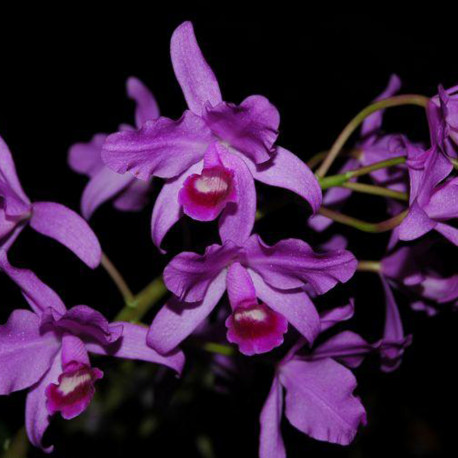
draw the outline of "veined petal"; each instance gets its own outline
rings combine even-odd
[[[224,270],[212,281],[202,301],[195,303],[184,303],[179,301],[175,298],[168,302],[159,312],[155,317],[148,333],[147,342],[149,345],[160,353],[166,355],[172,351],[197,328],[212,311],[218,303],[225,291],[226,287],[226,271]]]
[[[86,186],[82,195],[81,205],[82,213],[85,219],[89,219],[99,206],[108,200],[112,198],[132,184],[135,179],[129,174],[121,175],[104,166],[100,171],[93,176]]]
[[[227,243],[223,246],[215,245],[208,246],[203,256],[190,252],[184,252],[174,257],[164,270],[163,276],[165,284],[170,291],[181,300],[187,302],[197,302],[203,300],[209,286],[214,280],[229,264],[235,257],[239,250],[237,246],[232,243]]]
[[[432,195],[430,201],[424,208],[424,210],[430,218],[437,220],[444,220],[458,218],[458,177],[448,181],[436,189]]]
[[[147,121],[138,131],[123,131],[110,135],[107,139],[102,150],[102,158],[106,165],[116,172],[122,174],[129,172],[137,178],[147,181],[153,176],[164,178],[172,178],[181,174],[191,166],[202,159],[208,146],[214,138],[212,133],[201,118],[191,112],[186,111],[181,118],[177,121],[162,117],[155,121]]]
[[[398,235],[400,240],[407,241],[413,240],[418,238],[435,228],[435,226],[438,224],[429,217],[416,201],[411,205],[407,215],[398,227]]]
[[[294,192],[308,202],[314,213],[320,208],[322,200],[322,193],[321,188],[315,176],[308,166],[292,153],[284,148],[277,146],[274,155],[268,162],[256,166],[248,161],[246,162],[255,180],[259,181],[268,185],[282,188]]]
[[[130,99],[134,100],[136,104],[135,113],[135,120],[137,128],[140,128],[147,120],[155,120],[160,117],[159,107],[153,95],[145,85],[136,77],[129,77],[126,83],[127,94]]]
[[[185,361],[184,353],[179,350],[176,350],[170,354],[164,355],[158,353],[147,345],[147,341],[148,327],[125,322],[119,323],[114,323],[122,326],[123,332],[121,338],[117,341],[109,345],[102,345],[92,342],[85,344],[88,351],[93,353],[127,359],[141,360],[166,366],[174,370],[180,375]]]
[[[302,432],[315,439],[343,445],[347,445],[352,442],[360,425],[365,423],[366,419],[365,410],[359,399],[353,395],[356,385],[356,380],[351,371],[332,359],[328,358],[320,361],[307,361],[291,360],[281,367],[280,374],[280,381],[286,390],[285,409],[286,416],[292,425]]]
[[[353,316],[354,312],[354,300],[350,299],[349,303],[345,305],[340,307],[336,307],[329,310],[320,314],[321,332],[323,332],[331,328],[337,324],[343,321],[349,320]]]
[[[297,239],[289,239],[283,240],[272,246],[266,245],[257,235],[253,235],[245,244],[246,261],[248,266],[259,274],[267,283],[276,288],[284,290],[303,287],[307,283],[311,285],[317,294],[323,294],[331,289],[339,282],[347,282],[353,275],[357,266],[357,259],[347,250],[336,250],[325,253],[317,253],[304,241]]]
[[[2,373],[0,380],[0,395],[6,395],[29,387],[37,383],[50,367],[60,346],[58,339],[52,333],[40,334],[40,319],[35,313],[25,310],[14,310],[10,316],[7,323],[0,326],[0,365]]]
[[[449,225],[442,223],[438,223],[434,229],[445,237],[456,246],[458,246],[458,229]]]
[[[313,303],[308,296],[303,290],[287,291],[278,290],[265,283],[261,276],[250,270],[249,272],[254,284],[258,298],[273,310],[286,318],[290,324],[296,328],[307,340],[311,344],[319,334],[320,330],[320,320],[319,315]]]
[[[189,108],[195,113],[201,115],[204,105],[208,102],[213,106],[219,103],[222,99],[220,89],[216,77],[206,61],[198,45],[194,32],[192,23],[188,21],[183,23],[174,31],[171,41],[171,58],[175,74],[182,89]]]
[[[171,227],[181,218],[183,213],[181,205],[178,199],[178,194],[184,183],[189,176],[193,174],[198,173],[202,170],[203,162],[201,161],[192,166],[180,176],[176,178],[168,180],[164,183],[163,187],[156,200],[153,210],[151,222],[151,233],[154,244],[160,249],[163,239]]]
[[[33,203],[33,213],[30,222],[31,227],[38,232],[54,239],[71,250],[85,263],[91,268],[95,268],[100,264],[101,256],[101,248],[98,240],[96,236],[85,220],[76,213],[68,208],[58,203],[46,202]]]
[[[260,164],[270,160],[274,149],[274,144],[278,136],[280,118],[278,110],[263,96],[255,95],[247,98],[239,105],[223,102],[215,106],[206,105],[203,117],[207,124],[215,134],[256,164]]]
[[[274,377],[273,383],[260,415],[260,431],[259,454],[260,458],[286,458],[286,453],[281,431],[281,421],[283,410],[283,393],[282,387],[277,377]]]
[[[43,437],[49,425],[50,417],[46,404],[46,396],[45,392],[48,386],[52,383],[57,383],[62,370],[61,357],[61,353],[58,352],[49,370],[37,384],[32,388],[27,396],[26,403],[26,416],[25,420],[27,434],[31,443],[35,446],[40,448],[47,453],[52,453],[53,445],[46,448],[42,444]]]

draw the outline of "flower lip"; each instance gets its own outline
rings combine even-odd
[[[57,384],[51,383],[46,389],[46,396],[47,400],[46,405],[48,411],[51,415],[61,411],[62,418],[71,419],[81,414],[89,405],[95,392],[94,385],[95,381],[103,377],[103,372],[98,369],[79,362],[72,361],[65,366],[64,371],[59,377]]]
[[[210,221],[215,219],[225,207],[228,202],[237,202],[237,195],[234,180],[234,172],[222,166],[217,166],[209,168],[204,168],[201,174],[194,174],[189,176],[184,183],[182,188],[179,193],[178,199],[183,208],[184,213],[194,219],[201,221]]]
[[[269,351],[283,343],[283,334],[287,331],[288,323],[285,317],[278,313],[272,310],[264,304],[250,301],[246,301],[238,305],[226,321],[226,327],[228,328],[227,337],[230,342],[238,344],[240,350],[243,354],[250,355],[264,353]]]

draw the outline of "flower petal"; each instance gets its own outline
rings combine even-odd
[[[192,166],[180,176],[166,181],[156,200],[153,210],[151,224],[151,231],[153,242],[159,249],[163,239],[171,227],[181,218],[183,214],[181,206],[178,200],[178,194],[184,183],[189,176],[196,173],[200,173],[204,163],[201,161]]]
[[[93,176],[86,186],[82,195],[81,206],[82,213],[85,219],[89,219],[98,207],[105,202],[112,198],[132,184],[135,179],[129,174],[120,175],[106,167],[104,167]]]
[[[398,227],[398,236],[400,240],[407,241],[413,240],[419,238],[433,229],[438,224],[430,218],[428,216],[416,201],[411,205],[407,215]]]
[[[215,106],[206,105],[203,117],[207,124],[215,134],[256,164],[263,163],[270,160],[274,150],[273,146],[278,136],[280,117],[278,110],[263,96],[255,95],[247,98],[239,105],[223,102]]]
[[[202,119],[191,112],[186,111],[182,117],[177,121],[162,117],[155,121],[147,121],[139,131],[123,131],[110,135],[107,139],[102,150],[102,158],[106,165],[116,172],[122,174],[129,172],[137,178],[147,181],[153,176],[164,178],[171,178],[180,175],[192,165],[198,162],[202,159],[209,144],[215,138]]]
[[[350,299],[349,303],[345,305],[340,307],[336,307],[329,310],[320,314],[321,332],[323,332],[329,329],[339,323],[343,321],[349,320],[353,316],[354,312],[354,300]]]
[[[286,318],[290,324],[296,328],[307,340],[311,344],[320,332],[320,318],[313,303],[308,296],[303,290],[289,291],[281,291],[270,286],[258,275],[254,272],[250,270],[249,272],[254,284],[258,298],[270,308]]]
[[[104,164],[101,158],[101,151],[104,143],[108,135],[104,134],[96,134],[89,142],[81,143],[77,143],[71,146],[68,153],[68,163],[71,169],[81,174],[84,174],[91,177],[101,170]]]
[[[20,287],[23,294],[33,310],[38,314],[42,313],[46,308],[51,308],[63,314],[66,310],[65,306],[59,296],[49,287],[45,284],[31,271],[27,269],[18,268],[14,267],[9,263],[7,255],[5,251],[0,248],[0,269],[7,275]]]
[[[435,230],[441,234],[456,246],[458,246],[458,229],[446,224],[440,223],[438,223],[435,228]]]
[[[430,218],[437,220],[444,220],[458,218],[458,177],[450,180],[436,189],[432,195],[430,201],[424,208],[425,211]]]
[[[116,209],[123,211],[140,211],[147,205],[152,188],[152,183],[145,182],[141,180],[133,180],[118,196],[114,201],[113,204]]]
[[[286,453],[284,444],[281,433],[281,421],[283,409],[283,391],[280,383],[277,377],[275,377],[269,393],[260,415],[260,431],[259,454],[259,458],[286,458]]]
[[[93,353],[127,359],[132,359],[145,361],[162,365],[169,367],[174,370],[180,375],[185,362],[184,354],[179,349],[173,352],[164,356],[158,353],[147,345],[147,339],[148,329],[147,327],[125,322],[114,323],[122,326],[123,330],[121,338],[117,341],[109,345],[101,345],[98,343],[87,343],[86,347],[88,351]]]
[[[101,256],[101,248],[96,236],[85,220],[73,211],[61,204],[49,202],[39,202],[33,204],[33,213],[30,222],[31,227],[38,232],[49,237],[53,238],[71,250],[85,263],[91,268],[95,268],[100,264]]]
[[[292,425],[302,432],[315,439],[343,445],[349,445],[354,438],[360,425],[365,423],[366,419],[365,409],[358,398],[353,395],[356,385],[356,380],[351,371],[332,359],[328,358],[320,361],[307,361],[291,360],[281,367],[280,374],[280,381],[286,389],[285,411],[286,416]]]
[[[47,453],[52,453],[53,446],[45,448],[42,443],[43,436],[48,428],[50,420],[50,416],[46,404],[46,389],[50,384],[58,382],[58,378],[62,371],[61,357],[61,353],[58,352],[49,370],[41,380],[32,388],[27,396],[26,403],[26,416],[25,420],[27,434],[31,443],[35,446],[40,448]]]
[[[129,77],[126,83],[126,86],[128,97],[136,102],[135,115],[135,120],[137,128],[140,128],[147,120],[156,120],[160,115],[159,108],[153,95],[145,85],[136,77]]]
[[[206,61],[198,45],[194,32],[192,23],[188,21],[183,23],[174,31],[171,41],[171,57],[174,70],[177,79],[182,89],[189,108],[196,114],[201,114],[204,106],[207,102],[213,106],[218,104],[222,99],[220,89],[216,77]]]
[[[165,284],[170,291],[181,300],[187,302],[197,302],[203,300],[210,285],[223,269],[225,269],[234,258],[240,248],[231,243],[227,243],[223,246],[215,245],[208,246],[203,256],[190,252],[184,252],[174,257],[164,270],[163,276]]]
[[[296,239],[289,239],[283,240],[272,246],[266,245],[258,235],[252,235],[245,245],[246,261],[248,266],[257,272],[267,283],[276,288],[284,290],[303,287],[305,282],[311,285],[317,294],[323,294],[331,289],[339,282],[347,282],[353,275],[357,266],[357,259],[347,250],[336,250],[325,253],[317,253],[304,241]]]
[[[226,287],[226,271],[222,271],[211,283],[202,301],[195,303],[184,303],[179,301],[175,298],[168,302],[159,312],[154,319],[147,336],[147,343],[160,353],[166,355],[172,351],[197,328],[212,311],[218,303],[225,291]]]
[[[0,380],[0,395],[6,395],[29,387],[39,381],[40,379],[51,366],[59,347],[59,340],[51,333],[40,335],[40,319],[35,313],[25,310],[14,310],[10,316],[6,324],[0,326],[0,365],[2,373]]]
[[[251,234],[254,225],[256,213],[256,191],[253,177],[244,161],[232,154],[223,152],[220,156],[225,167],[234,171],[235,182],[237,197],[237,202],[228,203],[219,220],[219,232],[222,242],[229,241],[242,245],[248,238]]]

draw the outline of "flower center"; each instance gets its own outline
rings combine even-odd
[[[238,344],[241,352],[248,355],[263,353],[271,350],[283,342],[283,335],[287,329],[287,320],[281,315],[272,310],[264,304],[250,303],[241,303],[226,321],[226,325],[228,329],[228,341]]]
[[[61,412],[63,418],[68,419],[74,418],[84,411],[88,406],[95,392],[94,385],[95,381],[102,378],[103,374],[100,370],[77,362],[72,362],[66,365],[63,373],[59,376],[57,384],[51,384],[46,388],[47,408],[50,414]]]
[[[228,202],[236,201],[236,198],[233,181],[233,172],[223,167],[212,167],[214,168],[204,169],[200,175],[194,174],[188,177],[179,193],[179,202],[183,207],[185,213],[194,219],[201,221],[209,221],[215,219],[224,208]]]

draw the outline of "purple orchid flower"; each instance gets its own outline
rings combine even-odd
[[[441,150],[447,157],[456,158],[458,155],[457,151],[458,141],[458,85],[447,90],[439,86],[437,95],[430,99],[427,109],[427,115],[429,124],[431,140],[431,144]]]
[[[104,165],[101,156],[102,147],[108,135],[104,134],[96,134],[90,142],[74,144],[69,150],[68,161],[71,168],[77,172],[89,176],[90,180],[84,190],[81,201],[81,210],[84,217],[88,220],[99,206],[112,198],[115,208],[122,211],[135,211],[140,210],[146,205],[151,188],[151,183],[139,180],[129,174],[122,174],[116,173]],[[141,81],[131,76],[127,81],[126,86],[128,97],[136,102],[135,117],[135,125],[138,130],[147,120],[156,120],[159,116],[159,108],[153,95]],[[121,125],[120,131],[131,131],[136,129],[128,125]]]
[[[458,177],[447,179],[453,168],[451,163],[434,145],[431,149],[424,151],[416,145],[409,144],[407,149],[410,184],[409,211],[406,217],[396,230],[396,234],[399,239],[405,241],[415,240],[434,229],[456,245],[458,245],[458,229],[445,223],[458,217]]]
[[[109,136],[103,147],[102,158],[108,167],[119,173],[130,172],[139,179],[148,180],[153,176],[167,179],[154,207],[152,218],[152,237],[155,245],[159,247],[168,230],[185,214],[200,221],[210,221],[220,216],[220,235],[229,236],[236,242],[242,243],[250,234],[254,223],[256,204],[254,180],[293,191],[304,198],[316,213],[321,203],[321,189],[314,175],[308,167],[292,153],[283,148],[273,146],[278,136],[279,112],[265,97],[256,95],[246,98],[240,105],[224,102],[215,75],[204,58],[196,40],[192,24],[186,21],[176,29],[171,39],[171,56],[175,74],[182,89],[189,108],[178,121],[162,117],[155,121],[147,121],[139,131],[120,132]]]
[[[12,267],[8,259],[8,251],[24,228],[29,225],[36,231],[49,237],[53,238],[71,250],[86,264],[92,269],[99,265],[101,257],[101,248],[96,236],[86,222],[77,213],[58,203],[46,202],[40,202],[32,203],[23,191],[17,176],[12,156],[5,142],[0,138],[0,269],[14,281],[18,284],[29,301],[32,305],[45,304],[50,307],[54,304],[59,305],[60,301],[52,290],[45,285],[29,270]]]
[[[91,366],[88,353],[113,356],[121,358],[141,360],[167,366],[180,373],[184,363],[184,356],[179,350],[163,357],[146,345],[147,327],[123,322],[110,323],[98,312],[84,305],[74,307],[67,311],[63,304],[58,308],[47,308],[41,314],[25,310],[15,310],[5,325],[0,326],[0,363],[2,374],[0,378],[0,395],[8,395],[13,392],[28,389],[26,404],[26,430],[31,443],[49,453],[54,447],[43,447],[42,440],[49,425],[51,416],[58,412],[67,420],[76,417],[88,407],[95,392],[94,383],[103,377],[102,371]]]
[[[300,431],[317,440],[346,445],[352,442],[360,425],[366,424],[366,412],[359,398],[353,394],[356,387],[356,380],[350,369],[359,366],[367,353],[377,348],[379,344],[370,344],[357,334],[344,330],[305,354],[298,354],[305,342],[300,342],[291,349],[282,361],[278,364],[272,386],[260,416],[260,443],[259,454],[260,458],[286,458],[286,452],[280,428],[283,411],[291,424]],[[337,308],[321,317],[321,332],[325,331],[337,323],[352,316],[354,307],[350,305]],[[283,406],[285,390],[285,409]]]
[[[253,235],[240,245],[228,240],[221,245],[208,246],[203,256],[189,252],[178,254],[164,270],[164,280],[167,287],[175,296],[159,312],[153,321],[148,336],[148,343],[160,353],[168,353],[189,336],[212,311],[227,289],[232,312],[226,321],[228,341],[238,345],[241,352],[250,355],[266,352],[282,344],[289,323],[299,331],[309,342],[313,342],[320,329],[319,316],[305,288],[311,289],[316,294],[324,294],[340,282],[347,282],[355,272],[357,262],[353,255],[345,250],[337,250],[324,253],[315,253],[310,246],[301,240],[293,239],[282,240],[273,246],[266,245],[257,235]]]
[[[394,134],[384,135],[381,130],[384,113],[384,109],[372,114],[365,119],[361,128],[361,141],[356,145],[357,156],[349,158],[337,173],[342,173],[356,169],[360,166],[366,166],[401,155],[407,155],[403,144],[408,140],[403,136]],[[399,191],[405,191],[406,171],[401,167],[373,171],[369,175],[375,184]],[[352,193],[350,189],[335,187],[327,191],[323,197],[323,205],[329,208],[340,210]],[[388,98],[399,92],[401,86],[401,82],[398,76],[393,74],[390,78],[387,87],[379,96],[375,98],[374,102]],[[332,224],[332,220],[321,215],[314,215],[309,220],[310,227],[319,232],[324,231]]]

